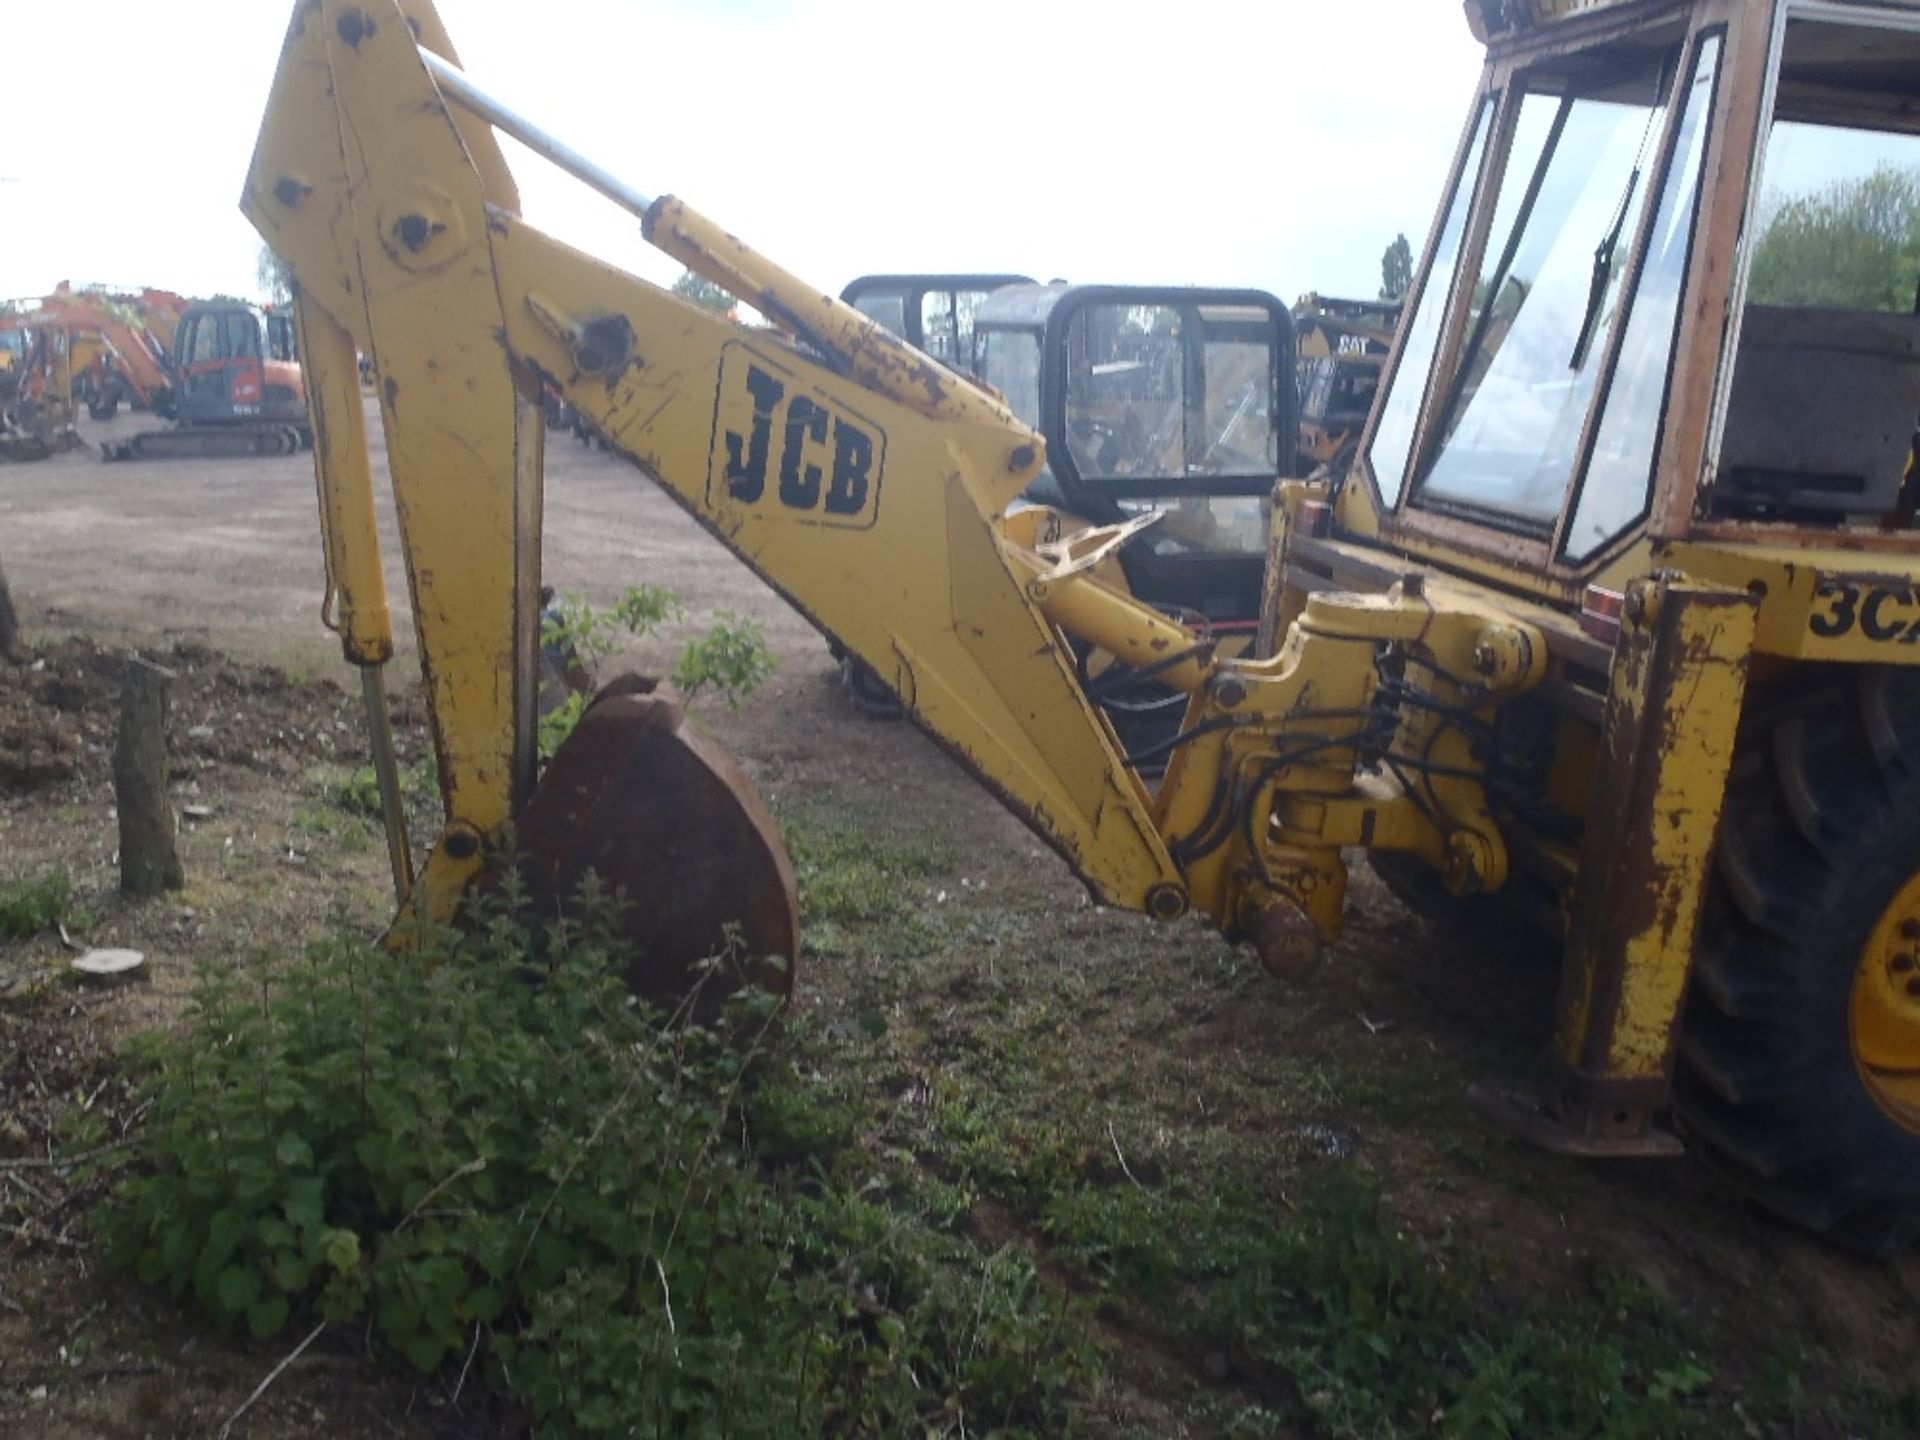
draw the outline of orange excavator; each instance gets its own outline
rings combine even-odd
[[[175,423],[102,443],[103,457],[111,460],[292,453],[311,442],[292,320],[288,313],[229,299],[195,301],[155,288],[124,292],[74,288],[64,283],[49,296],[19,305],[0,319],[0,334],[13,359],[9,405],[16,434],[38,438],[14,447],[14,459],[37,458],[48,451],[49,435],[72,436],[74,416],[82,403],[95,421],[110,420],[124,403]]]
[[[167,358],[175,323],[188,302],[167,292],[148,290],[136,295],[89,289],[76,290],[64,281],[55,291],[14,314],[0,318],[0,328],[15,333],[51,326],[65,330],[75,402],[84,402],[92,419],[110,419],[124,400],[134,408],[169,415],[172,390]]]

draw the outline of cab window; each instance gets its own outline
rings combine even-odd
[[[1638,521],[1648,508],[1658,456],[1659,433],[1672,374],[1681,297],[1692,252],[1691,240],[1701,192],[1706,145],[1722,42],[1718,34],[1702,40],[1686,94],[1671,161],[1596,436],[1563,545],[1566,555],[1576,561],[1588,559]]]
[[[1521,105],[1539,117],[1551,113],[1535,165],[1508,164],[1496,211],[1513,215],[1508,233],[1489,232],[1487,253],[1500,258],[1482,267],[1468,330],[1429,466],[1415,486],[1414,501],[1426,507],[1470,511],[1543,532],[1553,526],[1567,491],[1647,190],[1675,57],[1668,54],[1632,65],[1617,74],[1568,86],[1558,95],[1528,92]]]
[[[900,292],[875,290],[859,295],[853,302],[854,308],[888,331],[901,336],[906,335],[905,298]]]
[[[1035,429],[1041,426],[1040,404],[1041,338],[1037,333],[1014,330],[983,330],[976,336],[980,378],[1003,396],[1010,411],[1022,422]]]
[[[1433,262],[1409,318],[1399,360],[1369,448],[1369,462],[1390,504],[1397,504],[1404,493],[1415,434],[1458,264],[1494,111],[1494,99],[1489,97],[1481,103],[1470,141],[1435,245]]]
[[[1910,525],[1916,508],[1911,477],[1915,418],[1920,412],[1920,136],[1914,133],[1910,99],[1920,81],[1920,34],[1883,23],[1865,9],[1845,21],[1793,17],[1784,35],[1776,107],[1765,136],[1760,187],[1754,199],[1749,273],[1716,462],[1705,494],[1709,513],[1736,519],[1825,524]]]
[[[224,354],[229,358],[256,359],[260,357],[258,325],[250,313],[234,311],[221,316],[221,321],[226,333]]]

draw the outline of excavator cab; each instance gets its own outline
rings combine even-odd
[[[842,301],[958,374],[974,374],[974,318],[980,306],[991,293],[1010,285],[1029,285],[1035,282],[1023,275],[988,273],[939,273],[935,274],[876,274],[857,277],[840,292]]]
[[[17,379],[23,367],[28,338],[24,329],[10,325],[6,328],[0,328],[0,402],[9,398],[17,384]]]
[[[1349,466],[1377,394],[1381,375],[1390,353],[1401,310],[1399,302],[1334,299],[1310,293],[1298,300],[1292,310],[1297,336],[1297,389],[1299,409],[1298,473],[1307,474],[1320,465],[1329,465],[1337,475]]]
[[[174,368],[177,377],[176,418],[185,425],[252,424],[262,422],[305,425],[306,408],[291,317],[235,302],[209,302],[191,306],[181,318],[175,339]]]
[[[1541,633],[1549,656],[1545,682],[1501,709],[1476,742],[1512,871],[1492,900],[1531,918],[1565,944],[1553,1077],[1541,1099],[1483,1090],[1485,1111],[1544,1144],[1585,1154],[1657,1150],[1666,1126],[1740,1175],[1771,1208],[1852,1246],[1887,1250],[1915,1235],[1920,1205],[1920,678],[1920,535],[1914,530],[1913,437],[1920,404],[1918,233],[1920,6],[1792,0],[1511,4],[1474,0],[1467,12],[1489,55],[1357,462],[1341,477],[1296,490],[1283,506],[1266,639],[1274,644],[1329,586],[1380,592],[1412,575],[1488,595]],[[1429,913],[1448,902],[1438,872],[1403,853],[1377,853],[1374,865],[1407,900]]]
[[[1289,312],[1272,295],[1252,290],[1055,285],[1011,287],[997,292],[979,307],[974,318],[977,374],[1047,439],[1047,464],[1026,497],[1059,513],[1069,523],[1108,525],[1147,515],[1159,517],[1115,557],[1133,595],[1222,637],[1250,638],[1258,614],[1267,532],[1267,501],[1278,478],[1294,473],[1294,336]]]
[[[0,387],[0,461],[27,461],[43,459],[52,453],[78,445],[71,352],[71,334],[67,327],[37,313],[25,317],[17,328],[5,333],[19,337],[18,348],[10,351],[17,361],[5,374],[6,385]]]

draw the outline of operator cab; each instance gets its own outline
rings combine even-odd
[[[885,274],[861,276],[846,285],[840,299],[956,373],[972,373],[974,316],[982,302],[995,291],[1010,285],[1032,285],[1031,278],[1017,274],[970,273],[962,274]]]
[[[1489,60],[1357,464],[1335,497],[1332,533],[1424,557],[1568,604],[1648,570],[1649,548],[1676,541],[1796,537],[1799,543],[1894,548],[1915,517],[1909,464],[1920,393],[1920,10],[1911,0],[1688,4],[1609,0],[1527,7],[1472,0],[1468,15],[1489,46]]]
[[[305,405],[291,316],[235,302],[216,301],[193,305],[182,318],[175,339],[174,366],[178,380],[175,405],[178,418],[188,424],[231,424],[266,419],[299,424],[305,421]]]
[[[1027,498],[1094,524],[1117,523],[1149,511],[1163,517],[1118,553],[1129,587],[1138,598],[1219,633],[1251,632],[1259,606],[1269,497],[1277,478],[1295,471],[1294,327],[1284,305],[1259,291],[1072,285],[1003,288],[983,302],[974,315],[975,373],[1047,440],[1048,463]]]
[[[0,330],[0,400],[4,400],[12,394],[24,369],[29,337],[25,328],[16,324]]]

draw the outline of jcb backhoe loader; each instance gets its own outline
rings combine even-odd
[[[497,103],[466,77],[428,0],[300,0],[286,42],[242,206],[297,278],[335,621],[384,729],[378,666],[391,654],[353,352],[373,355],[448,815],[417,880],[410,879],[388,745],[376,740],[407,927],[442,919],[516,856],[535,892],[558,901],[589,867],[632,887],[640,983],[670,990],[697,957],[728,945],[771,957],[769,984],[789,983],[794,942],[789,872],[764,813],[723,759],[690,740],[661,696],[603,697],[536,782],[533,742],[543,383],[550,381],[624,454],[901,696],[913,717],[1065,857],[1099,899],[1168,920],[1195,909],[1287,971],[1340,928],[1350,850],[1369,850],[1419,903],[1513,901],[1565,940],[1551,1104],[1490,1097],[1486,1107],[1543,1143],[1579,1154],[1671,1153],[1681,1131],[1778,1211],[1855,1248],[1886,1250],[1913,1234],[1920,1211],[1920,566],[1907,459],[1920,390],[1920,317],[1836,308],[1830,266],[1794,279],[1811,211],[1762,201],[1867,175],[1920,131],[1920,5],[1798,0],[1474,0],[1488,59],[1358,462],[1340,482],[1282,482],[1275,505],[1263,654],[1236,660],[1095,576],[1151,515],[1051,543],[1022,543],[1004,516],[1047,458],[1042,437],[988,397],[673,199],[643,197]],[[636,213],[650,241],[778,323],[791,339],[743,329],[556,242],[522,220],[496,126]],[[1081,683],[1073,644],[1094,646],[1191,697],[1153,788]],[[1093,308],[1049,334],[1051,364],[1115,317]]]

